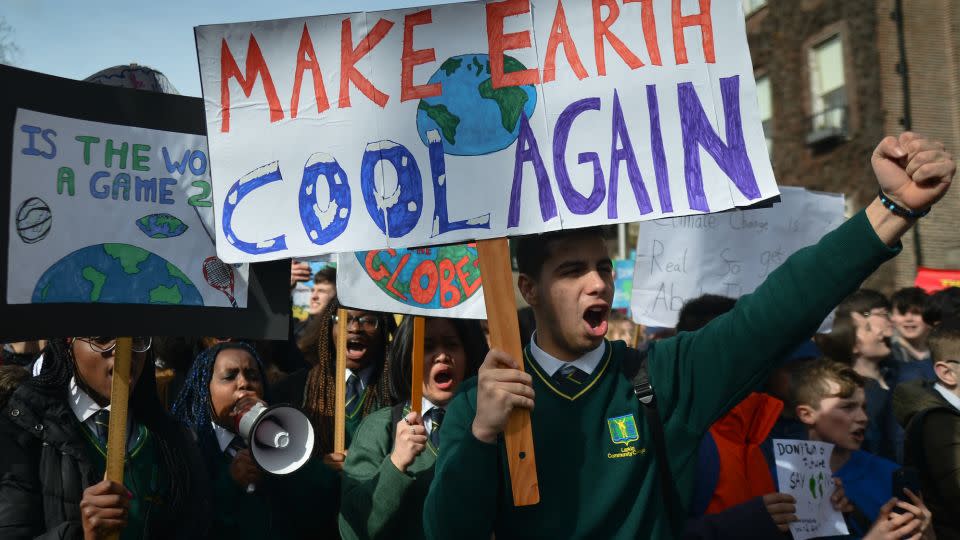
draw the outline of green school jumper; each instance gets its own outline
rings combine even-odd
[[[143,426],[137,425],[139,432],[135,443],[129,450],[125,463],[124,478],[124,486],[135,496],[131,499],[126,526],[119,537],[124,540],[142,538],[145,534],[146,519],[155,505],[162,504],[166,490],[165,475],[161,472],[162,467],[152,433]],[[85,426],[82,430],[86,437],[91,458],[98,477],[102,477],[105,470],[106,448]]]
[[[532,422],[541,503],[520,508],[513,506],[503,437],[495,444],[482,443],[472,435],[471,426],[476,410],[476,379],[467,380],[448,408],[444,423],[444,446],[424,508],[426,539],[489,539],[492,531],[498,540],[576,538],[591,539],[679,538],[682,522],[670,523],[657,477],[655,448],[641,406],[621,371],[624,343],[606,343],[603,360],[579,390],[565,392],[551,382],[526,351],[524,364],[532,376],[536,399]],[[697,448],[708,427],[765,379],[770,371],[803,340],[809,338],[832,309],[880,265],[900,250],[882,244],[862,211],[815,245],[795,253],[752,294],[740,298],[735,308],[701,330],[651,344],[648,365],[666,435],[667,453],[682,504],[688,505],[693,492]]]
[[[357,431],[345,463],[339,522],[341,536],[344,540],[365,539],[423,539],[423,503],[432,479],[437,450],[428,439],[426,448],[402,474],[390,459],[393,443],[391,435],[391,406],[376,411],[367,416]],[[404,416],[411,410],[408,405],[404,410]]]

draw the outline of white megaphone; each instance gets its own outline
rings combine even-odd
[[[259,467],[270,474],[281,475],[290,474],[305,465],[312,455],[315,442],[315,434],[309,419],[301,412],[295,408],[285,405],[266,406],[263,402],[258,402],[238,417],[236,431],[247,443],[252,457]]]

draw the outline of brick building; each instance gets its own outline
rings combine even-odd
[[[869,159],[877,142],[885,135],[903,131],[904,97],[897,24],[892,16],[897,0],[743,0],[764,125],[778,183],[846,194],[850,213],[860,209],[875,197],[876,186]],[[942,140],[950,151],[960,157],[960,2],[954,0],[904,0],[903,33],[908,71],[910,118],[913,130]],[[960,189],[954,189],[918,227],[923,266],[938,268],[960,268]],[[915,236],[904,238],[904,253],[883,267],[868,281],[868,285],[887,291],[912,284],[916,269]]]

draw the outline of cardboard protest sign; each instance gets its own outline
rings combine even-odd
[[[837,227],[844,219],[843,195],[812,192],[801,188],[781,187],[781,202],[772,207],[732,211],[724,214],[681,217],[640,224],[631,303],[633,318],[638,323],[660,327],[675,327],[680,309],[686,301],[708,293],[737,298],[753,291],[794,252],[819,240],[823,235]]]
[[[560,2],[556,0],[501,0],[378,12],[205,26],[195,29],[206,109],[219,256],[228,263],[337,252],[447,244],[552,230],[719,211],[768,199],[778,195],[762,133],[742,11],[739,2]]]
[[[287,336],[285,275],[289,265],[227,265],[216,257],[207,155],[201,100],[76,82],[0,66],[7,91],[0,100],[0,172],[0,206],[9,230],[0,240],[0,250],[7,255],[0,271],[4,339],[69,335],[194,335],[198,333],[252,337]]]
[[[791,523],[790,527],[794,540],[801,540],[829,536],[841,536],[850,534],[841,513],[834,508],[830,499],[834,491],[830,461],[834,445],[829,443],[799,440],[773,439],[773,449],[777,471],[778,491],[793,496],[796,500],[796,514],[798,521]]]
[[[455,245],[410,249],[392,249],[338,254],[337,295],[343,305],[387,312],[422,316],[484,319],[486,315],[476,244]]]

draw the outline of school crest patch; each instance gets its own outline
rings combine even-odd
[[[629,414],[621,416],[607,419],[608,428],[610,433],[611,439],[613,443],[626,445],[639,440],[639,435],[637,426],[633,414]]]

